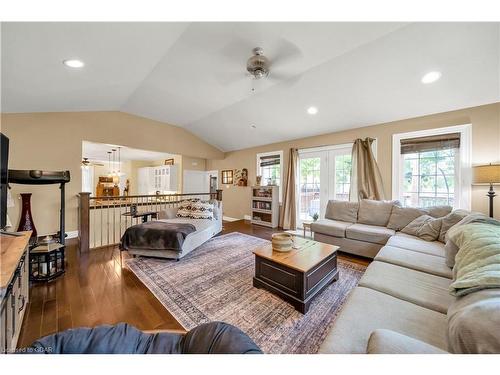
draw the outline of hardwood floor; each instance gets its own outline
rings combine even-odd
[[[163,329],[182,329],[181,325],[174,318],[132,272],[121,266],[119,251],[115,246],[94,250],[80,255],[77,244],[69,244],[67,248],[67,269],[64,275],[49,283],[35,284],[31,287],[30,301],[18,343],[19,347],[27,346],[36,339],[52,333],[75,327],[90,327],[102,324],[115,324],[119,322],[127,322],[142,330]],[[272,235],[276,230],[251,224],[241,220],[233,222],[224,222],[223,234],[234,232],[239,232],[270,240]],[[339,258],[365,265],[369,263],[368,259],[339,253]],[[123,257],[127,256],[124,252]]]

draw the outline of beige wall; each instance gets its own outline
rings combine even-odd
[[[291,147],[301,148],[348,143],[357,138],[372,137],[377,138],[378,147],[377,152],[378,161],[385,187],[386,196],[391,198],[392,170],[392,135],[398,133],[463,124],[472,124],[472,165],[493,162],[500,162],[500,103],[427,116],[366,127],[284,142],[226,153],[224,160],[208,160],[207,170],[220,170],[227,169],[248,168],[250,185],[255,182],[256,168],[256,154],[262,152],[284,150],[284,171],[286,176],[288,161],[288,152]],[[223,186],[224,215],[236,218],[242,218],[246,215],[250,215],[250,188],[231,186],[227,188]],[[486,186],[472,186],[472,209],[487,213],[487,198],[484,196],[487,190]],[[495,216],[500,219],[500,196],[495,200]]]
[[[120,112],[70,112],[60,113],[1,114],[1,131],[10,138],[9,168],[17,169],[69,170],[71,174],[71,182],[67,185],[66,196],[66,231],[77,230],[77,194],[81,188],[81,174],[80,167],[83,140],[101,143],[118,144],[133,148],[177,154],[187,153],[191,156],[203,159],[224,157],[223,153],[182,128]],[[18,226],[20,209],[17,197],[20,192],[33,192],[32,209],[35,223],[39,234],[54,233],[58,228],[59,192],[57,186],[40,186],[12,185],[12,193],[17,206],[9,209],[9,216],[14,226]]]

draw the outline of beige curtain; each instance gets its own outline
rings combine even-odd
[[[370,199],[381,200],[385,199],[384,188],[380,172],[371,148],[374,139],[370,138],[366,138],[365,140],[357,139],[354,143],[352,151],[352,167],[351,174],[350,197],[350,201],[357,201],[361,199]]]
[[[290,150],[288,168],[287,179],[284,188],[282,215],[280,217],[280,227],[286,230],[296,230],[296,186],[297,176],[298,154],[298,149],[292,148]]]

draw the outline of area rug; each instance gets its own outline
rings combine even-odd
[[[269,242],[263,239],[235,232],[213,238],[178,262],[154,258],[131,258],[126,261],[127,265],[181,324],[185,329],[189,330],[202,323],[213,321],[223,321],[238,327],[248,334],[265,353],[316,353],[324,340],[327,332],[350,291],[356,286],[366,267],[338,259],[339,280],[328,287],[314,299],[307,314],[301,314],[290,305],[271,293],[251,286],[254,273],[254,255],[251,251]]]

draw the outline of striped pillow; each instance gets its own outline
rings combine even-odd
[[[190,217],[194,219],[207,219],[212,220],[213,218],[213,211],[214,207],[213,204],[207,201],[198,201],[193,203],[191,207],[191,215]]]

